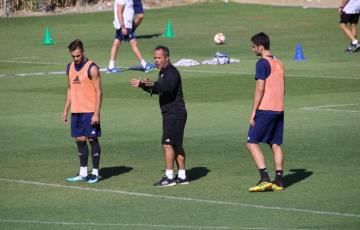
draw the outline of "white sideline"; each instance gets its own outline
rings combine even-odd
[[[344,77],[336,76],[318,75],[309,75],[303,74],[299,75],[295,74],[285,74],[285,77],[291,77],[310,78],[318,78],[335,79],[339,79],[356,80],[360,80],[360,77]],[[230,72],[220,72],[208,70],[195,70],[183,69],[185,70],[180,70],[186,72],[200,73],[219,74],[224,74],[243,75],[248,75],[252,76],[255,74],[253,73]]]
[[[26,184],[31,185],[69,189],[88,191],[96,192],[113,193],[134,196],[158,198],[173,200],[189,201],[203,203],[213,204],[234,206],[246,208],[252,208],[265,209],[285,211],[294,212],[307,213],[314,214],[332,216],[336,216],[349,217],[360,218],[360,214],[348,213],[334,212],[324,211],[320,211],[308,209],[288,208],[284,207],[268,206],[242,203],[221,201],[200,199],[183,197],[168,196],[164,195],[159,195],[146,193],[130,192],[118,190],[106,189],[100,189],[85,187],[73,186],[69,186],[57,184],[53,184],[34,181],[23,180],[3,178],[0,178],[0,182],[1,181],[12,183]]]
[[[53,71],[51,72],[45,72],[25,73],[4,74],[0,74],[0,77],[12,77],[16,76],[27,77],[37,76],[58,75],[64,75],[66,71]],[[343,77],[335,76],[315,75],[304,75],[289,74],[285,75],[288,77],[303,78],[312,78],[337,79],[356,80],[360,80],[360,77]],[[199,73],[220,74],[243,75],[248,75],[252,76],[254,74],[252,73],[231,72],[211,71],[203,70],[205,71],[199,70],[195,70],[183,69],[185,70],[180,70],[186,72]],[[101,73],[102,72],[106,72],[106,68],[100,68]]]
[[[0,62],[7,63],[12,63],[27,64],[33,64],[48,65],[59,65],[64,66],[64,64],[60,63],[50,63],[44,62],[28,61],[19,61],[14,58],[11,58],[14,60],[0,60]]]
[[[359,110],[355,110],[337,109],[331,109],[329,108],[340,107],[344,107],[349,106],[360,105],[360,103],[355,103],[357,104],[343,104],[329,105],[325,105],[310,107],[308,107],[298,108],[302,110],[318,111],[322,111],[339,112],[345,112],[358,113],[360,112]]]
[[[106,226],[111,227],[134,227],[155,228],[178,229],[200,229],[198,230],[205,229],[232,229],[231,227],[215,226],[201,226],[179,225],[167,225],[145,224],[135,224],[113,223],[105,223],[83,222],[74,222],[52,221],[47,221],[25,220],[4,219],[0,219],[0,222],[9,223],[15,223],[36,224],[59,225],[72,225],[95,226],[102,226],[102,227]],[[302,228],[274,228],[268,227],[264,228],[256,227],[238,227],[237,225],[236,229],[243,230],[314,230],[316,229]],[[318,228],[315,230],[323,230]]]
[[[360,80],[360,77],[344,77],[337,76],[315,75],[310,75],[302,74],[304,75],[290,74],[286,74],[287,77],[313,78],[337,79],[358,80]],[[0,60],[0,62],[9,63],[31,64],[52,65],[59,65],[64,66],[65,69],[66,64],[62,63],[49,63],[45,62],[27,61],[19,61],[16,59],[20,59],[35,58],[33,57],[21,57],[17,58],[10,58],[10,60]],[[233,71],[223,71],[201,70],[187,69],[183,69],[180,71],[198,73],[220,74],[244,75],[254,75],[254,73],[244,73]],[[30,73],[26,73],[4,74],[0,74],[0,77],[19,76],[33,76],[48,75],[52,75],[65,74],[65,71],[55,71],[53,72],[46,72]],[[102,72],[106,71],[106,68],[101,68]]]
[[[34,56],[27,56],[23,57],[19,57],[9,58],[12,60],[26,59],[33,59],[37,57]]]
[[[103,226],[114,227],[136,227],[155,228],[176,229],[232,229],[228,227],[226,227],[199,226],[181,225],[168,225],[146,224],[136,224],[114,223],[105,223],[83,222],[75,222],[53,221],[46,221],[24,220],[4,219],[0,219],[0,222],[16,223],[35,224],[59,225],[72,225],[93,226],[100,226],[105,227]]]
[[[0,62],[10,63],[31,64],[52,65],[59,65],[64,66],[67,64],[61,63],[49,63],[45,62],[27,61],[19,61],[16,59],[21,59],[34,58],[36,57],[21,57],[17,58],[10,58],[10,60],[0,60]],[[306,75],[286,74],[286,76],[291,77],[313,78],[317,78],[336,79],[343,79],[356,80],[360,80],[360,78],[358,77],[343,77],[337,76],[315,75]],[[245,75],[254,75],[254,73],[249,73],[231,72],[233,71],[228,72],[205,70],[181,69],[183,70],[180,71],[189,72],[199,73],[220,74],[224,74]],[[0,77],[9,76],[23,76],[40,75],[53,74],[58,73],[62,73],[60,72],[47,72],[43,73],[38,73],[32,74],[34,73],[13,74],[0,74]]]

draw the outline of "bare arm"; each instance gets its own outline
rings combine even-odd
[[[63,112],[61,118],[64,123],[67,123],[67,119],[68,111],[70,107],[71,103],[71,92],[69,78],[68,81],[68,86],[66,96],[66,100],[65,100]]]
[[[256,84],[255,89],[253,103],[250,119],[250,125],[253,126],[255,125],[255,121],[254,120],[256,112],[261,102],[262,98],[264,94],[265,88],[265,80],[256,80]]]
[[[123,5],[119,4],[117,8],[117,12],[118,20],[120,24],[120,30],[121,30],[123,35],[127,35],[127,31],[124,23],[123,13],[125,5]]]
[[[342,14],[343,8],[345,7],[349,0],[340,0],[338,9],[338,13],[341,14]]]
[[[94,124],[99,124],[100,120],[100,113],[102,101],[102,95],[101,78],[99,70],[97,66],[95,65],[91,67],[90,72],[92,79],[93,84],[95,89],[95,110],[92,119],[91,123]]]

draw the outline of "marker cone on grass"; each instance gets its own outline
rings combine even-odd
[[[296,48],[294,56],[294,60],[297,61],[304,61],[305,59],[303,54],[302,47],[300,43],[299,42],[296,46]]]
[[[50,30],[47,26],[45,29],[44,36],[42,44],[45,45],[52,45],[56,43],[53,40],[51,36]]]
[[[172,24],[170,20],[167,22],[166,30],[164,34],[163,33],[163,37],[171,38],[175,37],[175,35],[172,28]]]

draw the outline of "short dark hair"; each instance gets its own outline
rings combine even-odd
[[[79,39],[75,39],[75,40],[71,42],[68,46],[69,51],[71,52],[77,49],[78,47],[81,51],[82,52],[84,51],[84,47],[82,41]]]
[[[170,56],[170,52],[168,47],[161,45],[157,45],[159,46],[156,46],[154,50],[156,51],[157,50],[162,50],[165,56],[168,57]]]
[[[259,33],[254,35],[251,39],[252,42],[257,46],[262,45],[266,50],[270,50],[270,40],[268,35],[263,32],[261,32]]]

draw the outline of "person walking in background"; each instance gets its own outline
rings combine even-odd
[[[149,72],[155,67],[154,64],[147,63],[143,58],[141,53],[137,45],[136,35],[133,29],[134,9],[133,0],[115,0],[114,7],[114,19],[113,24],[116,30],[115,34],[115,38],[111,49],[109,65],[107,71],[109,73],[113,73],[120,72],[120,69],[116,68],[115,63],[118,51],[121,45],[122,41],[126,41],[130,43],[131,48],[134,54],[140,63],[142,67],[145,72]]]
[[[99,179],[99,168],[101,149],[97,138],[101,136],[100,117],[100,112],[102,100],[102,96],[101,79],[98,66],[93,61],[86,58],[84,54],[84,47],[82,41],[77,39],[70,43],[68,47],[73,61],[67,65],[68,85],[65,104],[61,118],[64,123],[67,123],[68,111],[71,107],[71,136],[74,137],[77,145],[80,164],[80,171],[74,176],[66,179],[67,182],[81,182],[85,181],[89,183],[96,183]],[[88,171],[87,167],[89,151],[87,142],[89,142],[91,149],[91,154],[93,167],[92,171],[88,176]]]
[[[282,150],[284,122],[284,98],[285,94],[284,73],[283,63],[277,58],[271,54],[270,47],[270,38],[262,32],[255,35],[251,38],[252,46],[252,50],[256,55],[261,57],[256,64],[256,72],[255,77],[256,83],[250,119],[250,125],[248,133],[247,146],[258,169],[260,174],[260,181],[254,186],[248,189],[251,192],[261,192],[271,190],[284,190],[283,175],[283,154]],[[273,154],[276,173],[275,180],[271,182],[267,169],[264,156],[260,148],[259,143],[265,143],[270,146]]]
[[[344,51],[351,52],[356,52],[360,50],[360,46],[359,42],[357,38],[357,25],[359,20],[360,10],[360,0],[340,0],[340,4],[338,10],[339,15],[340,13],[340,28],[346,36],[351,41],[350,46]],[[348,26],[349,23],[349,28]]]
[[[147,78],[141,80],[137,79],[132,79],[130,84],[134,87],[139,87],[149,93],[159,95],[159,102],[162,115],[163,125],[163,130],[162,143],[166,169],[165,174],[161,180],[153,185],[157,187],[162,187],[173,186],[177,184],[190,184],[185,170],[185,152],[182,145],[187,114],[183,94],[181,77],[179,71],[170,63],[169,48],[160,45],[155,48],[154,53],[154,59],[156,67],[160,70],[157,81],[153,81]],[[174,161],[176,161],[178,168],[178,172],[177,179],[174,175]]]
[[[143,7],[142,0],[133,0],[134,5],[133,5],[135,17],[133,21],[133,31],[135,31],[139,26],[143,20],[144,18],[144,11]]]

